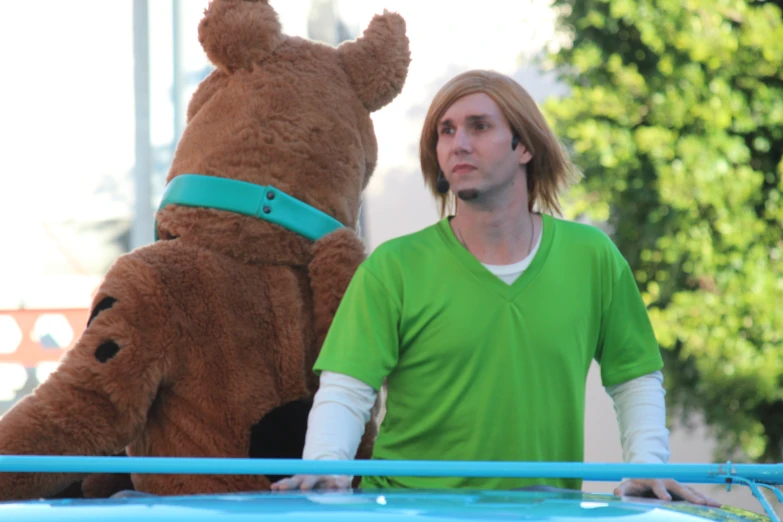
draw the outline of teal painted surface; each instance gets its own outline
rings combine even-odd
[[[420,521],[425,522],[468,521],[571,521],[575,520],[651,522],[655,521],[690,522],[701,520],[767,520],[760,516],[734,509],[728,510],[701,507],[684,503],[647,500],[630,501],[607,495],[553,492],[513,491],[451,492],[394,491],[366,492],[269,493],[167,497],[149,496],[135,493],[106,500],[47,500],[0,503],[0,519],[4,522],[115,520],[119,521],[142,520],[146,522],[171,521],[275,521],[298,522],[325,521]]]

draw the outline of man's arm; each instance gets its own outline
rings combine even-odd
[[[321,375],[320,384],[310,411],[303,458],[307,460],[349,460],[354,458],[377,395],[376,391],[370,386],[355,378],[339,373],[324,371]],[[329,489],[348,489],[353,477],[340,476],[296,475],[290,478],[281,480],[272,485],[272,490],[285,490],[296,489],[309,490],[317,487]]]
[[[621,384],[606,387],[606,391],[612,398],[620,432],[624,463],[667,463],[670,455],[669,442],[669,431],[666,427],[665,392],[663,385],[663,375],[659,370]]]
[[[620,430],[624,461],[631,463],[667,463],[670,455],[669,444],[669,432],[666,427],[665,404],[662,372],[656,371],[617,385],[606,387],[607,393],[612,397]],[[622,482],[614,491],[615,495],[641,496],[651,492],[658,498],[669,500],[673,497],[686,500],[693,503],[720,506],[719,502],[694,489],[670,479],[630,479]]]
[[[348,460],[354,458],[377,395],[373,388],[359,380],[344,374],[324,371],[321,376],[319,388],[314,398],[314,402],[309,415],[307,432],[303,458],[313,460],[331,459]]]

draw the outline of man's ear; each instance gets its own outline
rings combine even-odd
[[[520,144],[517,148],[515,152],[517,153],[519,164],[526,165],[532,160],[533,156],[532,154],[524,145]]]
[[[519,163],[523,165],[528,163],[532,159],[532,155],[527,149],[521,142],[520,136],[514,131],[512,138],[511,145],[512,150],[516,151],[518,155],[518,159]]]
[[[337,49],[342,67],[349,77],[352,85],[362,103],[371,112],[378,110],[390,102],[401,92],[407,76],[410,59],[409,41],[405,33],[406,27],[404,19],[398,14],[385,11],[383,15],[376,15],[362,35],[358,39],[340,44]]]

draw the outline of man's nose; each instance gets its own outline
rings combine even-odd
[[[462,129],[457,129],[455,133],[454,146],[454,152],[469,152],[471,147],[470,137],[467,132]]]

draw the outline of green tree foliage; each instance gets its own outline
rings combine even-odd
[[[615,242],[629,261],[648,306],[664,355],[669,408],[687,417],[700,412],[719,440],[718,458],[743,458],[761,462],[783,461],[783,67],[783,1],[715,0],[554,0],[569,44],[549,57],[572,91],[566,98],[549,100],[544,109],[586,175],[582,183],[570,192],[569,217],[585,216],[608,222]]]

